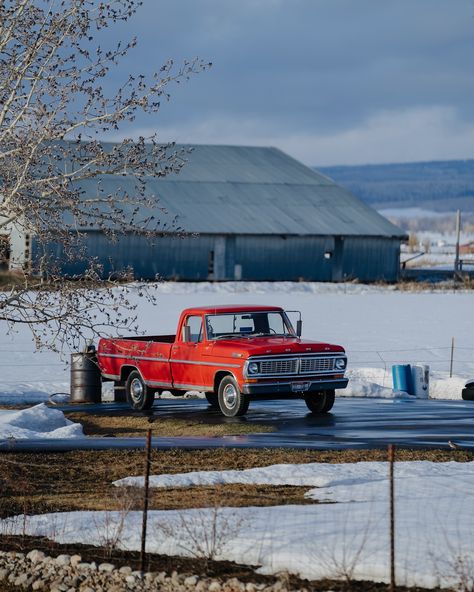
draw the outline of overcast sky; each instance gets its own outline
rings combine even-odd
[[[214,63],[213,67],[181,86],[172,88],[172,98],[156,117],[139,119],[126,133],[148,134],[157,129],[162,140],[175,140],[179,142],[260,145],[276,146],[309,165],[355,164],[474,158],[474,0],[145,0],[143,7],[124,29],[114,32],[118,36],[138,35],[138,46],[121,65],[122,71],[149,72],[170,57],[178,61],[197,56]]]

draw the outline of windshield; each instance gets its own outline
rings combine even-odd
[[[265,312],[260,311],[256,312],[236,313],[227,313],[211,315],[206,315],[206,326],[207,336],[209,340],[225,339],[237,337],[245,337],[249,338],[261,336],[266,336],[295,337],[295,332],[289,320],[284,312],[276,311]]]

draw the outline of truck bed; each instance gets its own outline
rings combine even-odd
[[[120,337],[120,341],[137,341],[169,343],[174,343],[176,337],[173,333],[173,335],[165,335],[151,336],[147,335],[145,336],[133,336],[121,338]]]
[[[97,353],[99,366],[104,377],[117,381],[123,380],[123,370],[130,366],[138,369],[143,379],[153,387],[172,387],[171,366],[169,362],[171,349],[175,335],[161,335],[159,336],[143,336],[130,338],[100,339]]]

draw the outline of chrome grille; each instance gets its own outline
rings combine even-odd
[[[260,374],[270,375],[285,374],[295,374],[297,370],[298,359],[277,359],[275,360],[268,360],[260,362]]]
[[[345,369],[338,370],[335,365],[335,360],[346,356],[339,354],[325,356],[311,356],[272,358],[249,358],[249,362],[257,362],[259,366],[259,372],[251,375],[247,374],[248,377],[267,376],[273,376],[277,377],[282,376],[302,376],[332,374],[339,372],[343,374]]]
[[[301,358],[300,373],[308,373],[330,371],[334,370],[334,358]]]

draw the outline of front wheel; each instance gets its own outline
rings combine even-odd
[[[218,399],[219,407],[223,415],[229,417],[242,416],[247,412],[249,405],[249,400],[247,396],[241,392],[237,383],[232,376],[225,376],[219,384],[218,393]]]
[[[141,411],[150,409],[153,405],[155,396],[155,392],[146,385],[138,371],[132,371],[128,377],[126,383],[125,388],[127,400],[132,409]]]
[[[310,411],[314,414],[323,414],[329,412],[332,408],[334,404],[335,398],[335,390],[326,390],[319,393],[309,394],[305,395],[304,399],[307,406]]]

